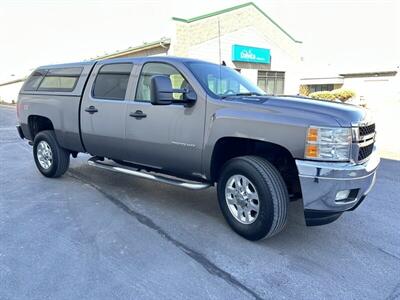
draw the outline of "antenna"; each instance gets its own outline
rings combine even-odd
[[[221,88],[222,72],[222,63],[221,46],[221,37],[220,24],[220,20],[218,17],[218,37],[219,55],[219,89],[222,94]]]

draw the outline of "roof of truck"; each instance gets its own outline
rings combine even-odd
[[[202,60],[190,58],[183,57],[169,56],[147,56],[145,57],[140,57],[122,58],[118,58],[102,60],[99,62],[124,62],[143,63],[149,61],[172,62],[170,63],[177,62],[207,62]]]
[[[171,56],[147,56],[145,57],[139,57],[117,58],[108,59],[97,61],[88,61],[62,64],[46,65],[38,67],[37,69],[63,68],[79,67],[88,65],[92,65],[96,63],[114,63],[118,62],[121,63],[126,62],[139,63],[143,63],[148,61],[171,62],[169,63],[178,62],[198,62],[211,63],[206,61],[191,58]]]
[[[72,63],[58,64],[44,65],[37,68],[37,69],[41,69],[58,68],[64,68],[77,67],[89,65],[92,65],[96,63],[95,61],[85,61],[83,62],[76,62]]]

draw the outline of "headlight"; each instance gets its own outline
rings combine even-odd
[[[352,141],[351,128],[336,128],[318,127],[312,126],[308,128],[306,140],[305,155],[305,159],[323,160],[344,161],[348,161],[350,158],[350,150]]]

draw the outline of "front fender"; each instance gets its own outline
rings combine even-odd
[[[213,150],[219,139],[227,137],[234,137],[250,139],[259,141],[263,141],[275,144],[287,149],[294,158],[299,158],[303,157],[306,134],[308,126],[298,120],[285,118],[277,114],[266,114],[266,112],[246,110],[237,110],[229,108],[225,108],[217,111],[210,116],[205,137],[205,143],[203,159],[204,163],[204,172],[208,178],[210,177]]]

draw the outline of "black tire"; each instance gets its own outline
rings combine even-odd
[[[217,189],[220,208],[226,220],[234,231],[246,239],[254,241],[264,238],[269,238],[283,230],[287,221],[287,210],[289,199],[287,188],[281,175],[275,167],[265,159],[255,156],[242,156],[230,160],[224,165],[219,177]],[[241,175],[249,179],[254,186],[258,195],[258,214],[252,224],[244,224],[237,220],[231,212],[226,201],[225,190],[227,182],[234,175]]]
[[[44,176],[52,178],[56,178],[62,176],[67,170],[69,166],[70,158],[70,152],[60,147],[56,139],[54,131],[49,130],[39,132],[35,137],[33,145],[33,154],[36,165],[38,169]],[[38,154],[38,144],[43,141],[46,142],[50,147],[52,155],[52,162],[48,168],[44,168],[39,161]]]

